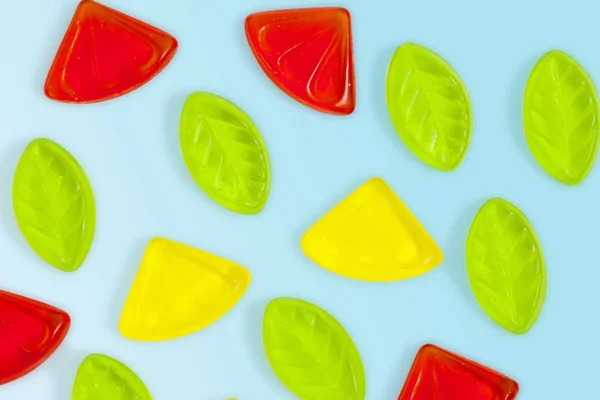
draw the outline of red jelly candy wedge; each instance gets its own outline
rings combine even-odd
[[[49,358],[60,345],[64,339],[70,327],[70,318],[67,313],[51,306],[34,300],[0,290],[0,385],[13,381],[31,372]]]
[[[177,42],[174,37],[154,27],[115,10],[90,0],[83,0],[79,5],[51,66],[45,85],[45,93],[50,99],[72,103],[91,103],[111,99],[131,92],[149,81],[163,70],[172,59],[177,49]]]
[[[419,350],[406,382],[398,400],[486,400],[511,400],[516,398],[519,388],[516,382],[486,367],[432,345],[426,345]]]
[[[342,115],[347,115],[353,112],[355,107],[355,83],[350,13],[344,8],[311,8],[307,9],[271,11],[252,14],[245,20],[246,35],[250,46],[256,58],[264,71],[275,84],[294,99],[321,112]]]

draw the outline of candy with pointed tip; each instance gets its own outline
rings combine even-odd
[[[85,358],[78,371],[75,380],[72,393],[72,400],[152,400],[152,396],[143,382],[131,369],[119,361],[108,356],[97,354],[92,354]]]
[[[280,10],[255,13],[247,17],[245,26],[248,42],[259,64],[270,79],[282,90],[296,100],[319,111],[332,114],[345,115],[352,113],[355,108],[355,82],[350,12],[343,8],[308,8],[304,9]]]
[[[48,359],[59,347],[66,336],[70,326],[70,317],[66,312],[35,300],[0,290],[0,385],[13,381],[31,372]]]
[[[382,179],[371,179],[338,205],[309,230],[303,237],[301,245],[306,255],[315,262],[328,270],[350,278],[369,281],[395,281],[414,277],[425,273],[438,266],[443,261],[443,254],[435,242],[411,212]]]
[[[486,367],[435,346],[431,345],[425,345],[419,351],[400,395],[398,400],[511,400],[516,398],[519,388],[516,382]]]
[[[177,49],[177,42],[174,37],[146,23],[91,0],[83,0],[77,8],[47,76],[44,93],[51,99],[71,103],[92,103],[111,99],[133,91],[148,82],[162,71],[173,58]]]
[[[154,239],[149,244],[123,310],[119,328],[122,335],[127,338],[140,341],[161,341],[173,339],[187,335],[207,327],[225,315],[242,297],[250,283],[250,272],[243,267],[230,261],[176,242],[164,239]]]

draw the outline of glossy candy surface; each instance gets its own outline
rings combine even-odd
[[[397,49],[389,66],[386,87],[387,106],[393,123],[399,135],[409,149],[420,159],[432,167],[442,171],[451,171],[458,167],[466,154],[470,141],[473,123],[470,101],[465,85],[449,63],[432,51],[417,44],[407,43]]]
[[[91,186],[84,171],[75,158],[58,144],[47,139],[36,139],[30,143],[19,161],[13,181],[13,206],[19,228],[30,245],[39,256],[51,265],[63,271],[70,272],[77,270],[85,260],[92,244],[95,232],[96,216],[95,201]]]
[[[365,398],[366,384],[364,368],[359,354],[351,338],[343,327],[327,312],[315,305],[301,300],[286,298],[279,298],[270,302],[266,310],[263,327],[263,338],[268,359],[278,378],[298,397],[305,400],[361,400]]]
[[[70,317],[66,312],[35,300],[0,290],[0,385],[13,381],[29,373],[38,367],[52,355],[62,343],[70,327]]]
[[[582,182],[593,168],[598,151],[599,121],[599,107],[597,91],[591,78],[582,66],[571,56],[561,51],[551,51],[541,58],[531,73],[527,85],[524,104],[524,125],[527,142],[535,158],[545,171],[559,181],[568,185],[576,185]]]
[[[507,330],[516,334],[524,334],[532,328],[542,311],[546,295],[547,285],[546,265],[541,246],[534,229],[523,213],[508,201],[496,198],[490,200],[484,204],[473,221],[468,237],[466,253],[467,269],[472,289],[478,302],[483,309],[494,321]]]
[[[224,207],[233,211],[246,214],[254,214],[260,212],[265,205],[269,195],[271,177],[269,159],[266,146],[258,130],[250,118],[234,104],[225,99],[210,93],[194,93],[187,100],[182,112],[180,128],[180,143],[183,156],[188,169],[196,182],[212,199]]]
[[[398,400],[512,400],[516,398],[519,388],[517,383],[495,371],[469,360],[432,345],[427,345],[420,348]]]
[[[145,385],[137,375],[124,364],[110,357],[99,354],[92,354],[85,358],[78,371],[75,380],[72,393],[72,400],[152,400],[152,397]]]
[[[304,235],[301,245],[306,255],[316,263],[333,272],[350,278],[371,281],[393,281],[410,278],[423,274],[438,266],[443,261],[443,254],[435,242],[411,212],[382,179],[371,179],[344,200],[320,220]]]
[[[149,244],[123,310],[119,328],[122,335],[132,340],[145,341],[158,341],[174,339],[200,330],[215,322],[228,312],[242,297],[250,283],[250,274],[248,270],[230,261],[176,242],[163,239],[154,239]]]
[[[129,93],[146,83],[162,71],[174,56],[177,48],[177,42],[174,37],[148,24],[91,0],[83,0],[77,8],[47,76],[44,93],[51,99],[64,102],[77,103],[90,103],[111,99]]]
[[[308,8],[302,9],[269,11],[252,14],[245,20],[246,35],[250,46],[259,64],[270,79],[282,90],[296,100],[319,111],[332,114],[345,115],[352,113],[355,108],[355,85],[353,51],[350,13],[344,8]]]

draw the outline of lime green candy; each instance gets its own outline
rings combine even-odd
[[[235,105],[225,99],[209,93],[195,93],[188,98],[182,112],[180,131],[180,143],[184,159],[188,169],[196,182],[208,196],[227,209],[244,214],[255,214],[261,211],[267,201],[270,188],[270,170],[268,152],[259,131],[247,115]]]
[[[527,84],[524,105],[524,125],[527,142],[532,153],[537,161],[547,173],[562,183],[569,185],[577,185],[585,179],[593,167],[598,152],[599,116],[598,96],[592,79],[577,61],[563,51],[551,51],[542,57],[533,70]]]
[[[473,125],[470,101],[466,88],[458,75],[446,61],[434,52],[417,44],[407,43],[397,49],[392,59],[388,70],[386,92],[388,110],[396,130],[408,148],[421,160],[432,167],[442,171],[452,171],[460,165],[468,149]]]
[[[152,397],[147,388],[137,375],[126,366],[120,362],[108,356],[97,354],[92,354],[85,359],[78,370],[74,384],[72,395],[72,400],[152,400]]]
[[[18,164],[13,183],[13,205],[18,225],[29,244],[39,256],[54,267],[67,272],[75,271],[82,265],[90,249],[94,238],[96,213],[93,192],[85,173],[74,157],[59,145],[47,139],[36,139],[27,147]]]
[[[277,376],[295,395],[304,400],[361,400],[365,398],[366,384],[364,368],[359,354],[352,340],[346,331],[330,314],[313,304],[298,299],[280,298],[272,301],[267,307],[264,319],[263,336],[267,356]]]
[[[524,334],[532,328],[541,313],[545,300],[547,285],[546,266],[541,246],[533,228],[523,213],[508,201],[501,199],[492,199],[485,203],[475,218],[470,230],[467,241],[467,269],[472,289],[478,302],[485,312],[498,324],[510,332],[517,334]]]

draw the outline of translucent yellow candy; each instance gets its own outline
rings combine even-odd
[[[434,241],[409,210],[382,179],[371,179],[342,202],[308,231],[302,239],[302,248],[309,258],[326,269],[349,278],[370,281],[395,281],[414,277],[425,273],[438,266],[443,261],[443,254]]]
[[[248,270],[230,261],[176,242],[163,239],[154,239],[149,244],[122,313],[119,329],[122,335],[132,340],[147,341],[156,341],[169,340],[190,334],[206,327],[221,318],[240,300],[250,283],[250,274]]]

